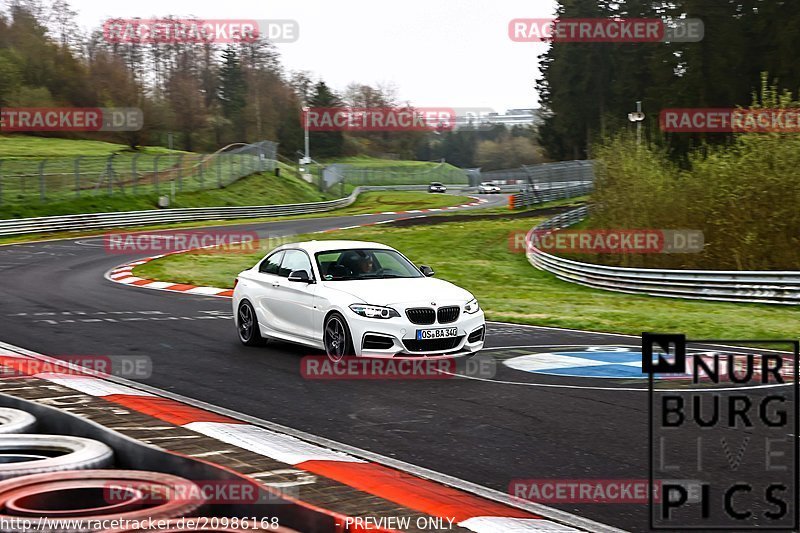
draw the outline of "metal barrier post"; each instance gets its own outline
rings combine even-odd
[[[222,188],[222,171],[221,166],[222,164],[221,159],[221,155],[219,154],[215,156],[217,164],[217,176],[218,188]]]
[[[0,205],[2,205],[2,199],[3,185],[3,181],[2,166],[4,161],[0,159]]]

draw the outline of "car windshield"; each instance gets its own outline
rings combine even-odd
[[[335,250],[316,253],[316,258],[319,270],[323,279],[329,281],[400,278],[418,278],[423,276],[418,269],[397,251],[385,249],[348,249],[346,250]]]

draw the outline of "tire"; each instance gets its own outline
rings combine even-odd
[[[241,343],[247,346],[259,346],[265,344],[265,339],[261,336],[256,313],[251,303],[244,299],[239,306],[236,317],[236,324],[238,336]]]
[[[0,434],[8,434],[33,433],[33,429],[36,424],[36,418],[29,413],[21,410],[9,408],[0,408]]]
[[[346,321],[340,313],[334,312],[326,318],[323,330],[323,343],[327,357],[334,363],[340,362],[345,357],[352,356],[356,353],[353,348],[352,337]]]
[[[13,526],[2,531],[14,533],[25,531],[22,521],[12,521],[12,517],[25,517],[36,522],[39,517],[55,519],[61,524],[46,529],[51,533],[72,533],[95,532],[98,522],[112,520],[122,523],[144,523],[190,516],[205,503],[202,491],[194,482],[177,476],[155,472],[123,470],[81,470],[32,475],[0,482],[0,521]]]
[[[85,470],[111,467],[113,463],[113,450],[104,443],[90,439],[70,436],[22,434],[18,435],[0,435],[0,479],[8,479],[33,474],[56,472],[70,470]]]

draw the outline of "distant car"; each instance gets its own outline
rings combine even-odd
[[[447,190],[446,186],[439,182],[432,182],[429,186],[429,190],[428,188],[429,193],[445,193]]]
[[[482,182],[478,187],[478,193],[485,194],[499,194],[501,191],[500,187],[491,183],[487,182]]]
[[[240,273],[234,289],[232,306],[239,338],[245,345],[256,345],[267,339],[279,339],[324,350],[331,361],[337,362],[347,355],[390,358],[447,358],[473,355],[483,348],[485,332],[484,314],[474,296],[466,290],[446,281],[433,278],[434,271],[428,266],[416,266],[398,251],[380,243],[353,241],[308,241],[280,246],[253,267]]]

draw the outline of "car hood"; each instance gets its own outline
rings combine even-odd
[[[339,281],[328,281],[321,283],[326,287],[346,294],[354,298],[353,303],[365,303],[376,305],[387,306],[397,304],[427,302],[442,302],[461,301],[466,302],[474,298],[469,292],[451,283],[438,279],[425,277],[424,278],[386,279]]]

